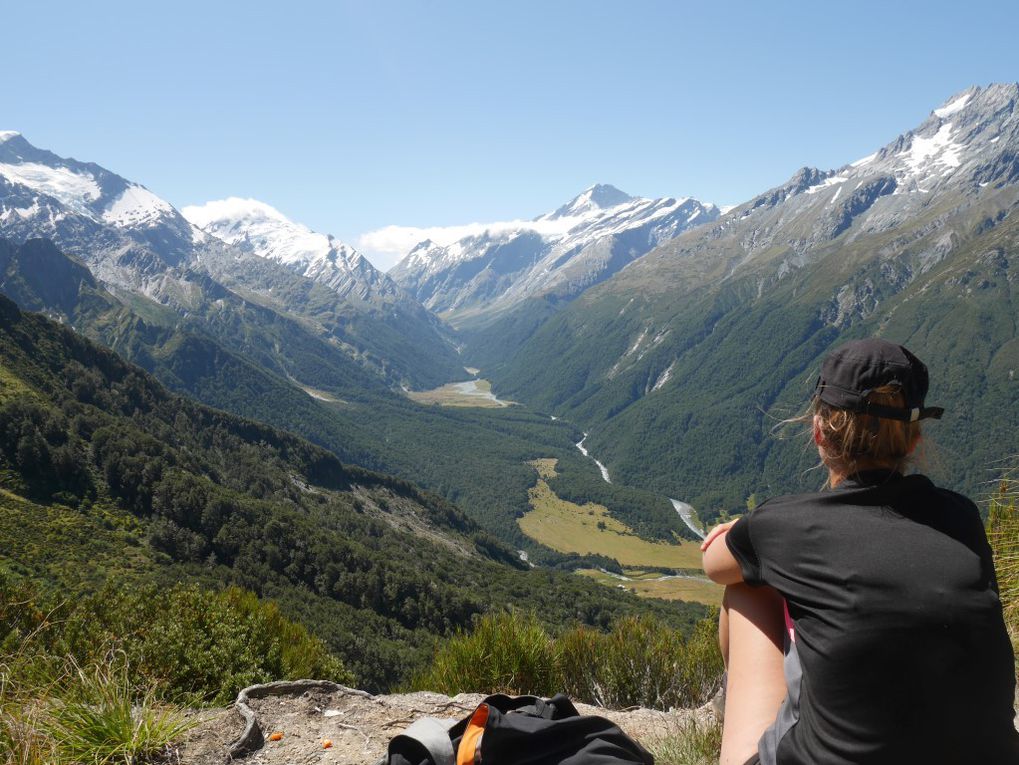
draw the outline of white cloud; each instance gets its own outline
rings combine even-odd
[[[554,220],[519,220],[485,223],[478,222],[444,227],[418,227],[391,225],[362,234],[358,240],[358,249],[367,252],[403,256],[419,243],[427,239],[441,246],[446,246],[467,236],[475,236],[487,232],[498,234],[510,231],[531,230],[546,235],[555,235],[564,233],[579,222],[579,218],[561,218]]]

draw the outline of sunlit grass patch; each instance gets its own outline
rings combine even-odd
[[[705,579],[689,576],[663,576],[662,574],[649,572],[640,577],[637,572],[624,568],[623,575],[627,579],[596,569],[579,569],[577,573],[587,576],[603,584],[629,590],[642,597],[651,597],[669,600],[677,600],[697,602],[715,606],[720,604],[724,588]]]
[[[450,383],[429,391],[408,391],[407,396],[418,403],[425,404],[434,404],[445,406],[490,408],[503,408],[514,404],[515,402],[499,400],[491,391],[491,382],[481,379],[455,383]]]
[[[557,477],[558,473],[556,469],[558,463],[558,459],[552,458],[542,458],[529,461],[527,464],[535,468],[540,478],[547,481]]]
[[[0,363],[0,403],[15,396],[25,394],[34,395],[34,391],[4,365]]]

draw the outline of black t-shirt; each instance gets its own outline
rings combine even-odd
[[[1019,737],[1013,725],[1015,684],[1013,651],[1003,621],[990,550],[976,506],[965,497],[934,486],[926,476],[879,472],[861,474],[829,491],[771,499],[730,527],[726,541],[749,585],[770,585],[785,597],[795,628],[795,649],[802,669],[798,720],[783,734],[776,750],[779,765],[865,763],[1019,763]]]

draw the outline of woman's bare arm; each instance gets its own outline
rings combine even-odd
[[[724,538],[728,531],[735,521],[731,521],[719,525],[713,528],[701,545],[703,568],[708,577],[716,583],[726,585],[736,584],[743,581],[742,572],[739,564],[729,550]]]

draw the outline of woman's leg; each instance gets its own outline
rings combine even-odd
[[[776,591],[768,587],[753,587],[743,584],[726,586],[720,617],[719,639],[728,674],[720,765],[742,765],[757,751],[758,741],[765,730],[775,721],[779,707],[787,694],[783,671],[783,635],[784,629],[783,600]]]

